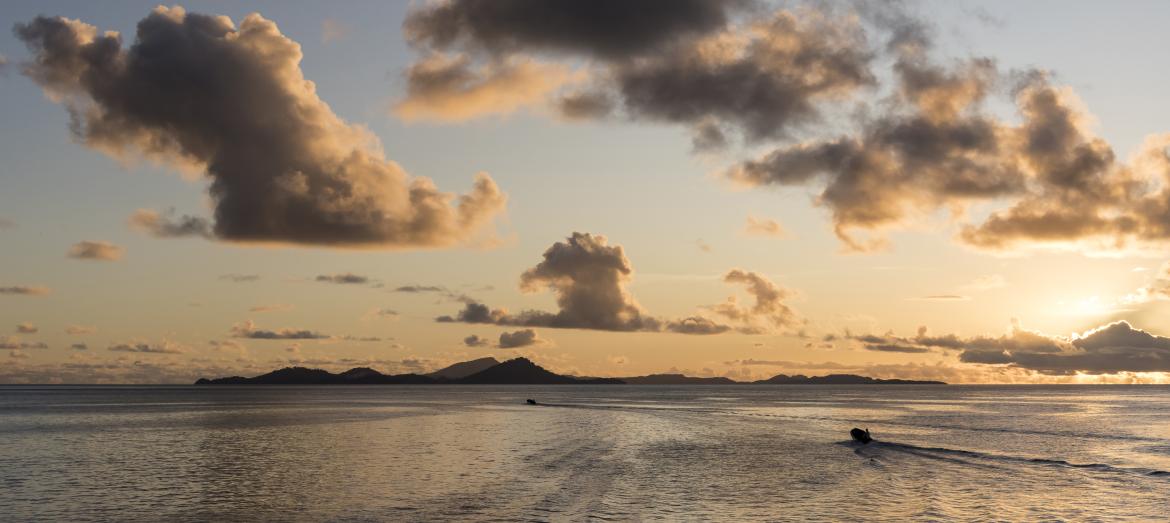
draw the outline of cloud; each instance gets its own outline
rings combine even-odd
[[[464,344],[469,347],[478,347],[489,346],[491,343],[491,341],[485,338],[473,334],[468,336],[463,339]]]
[[[383,341],[382,338],[374,336],[363,336],[346,335],[338,337],[331,337],[330,339],[345,341],[368,342],[378,342]]]
[[[696,124],[693,130],[692,139],[692,150],[697,153],[712,152],[724,149],[729,145],[729,141],[724,131],[716,122],[708,120]]]
[[[599,0],[583,3],[566,0],[531,2],[523,0],[463,0],[430,3],[409,12],[402,29],[410,42],[417,46],[441,49],[460,47],[480,50],[496,55],[532,49],[550,53],[583,54],[601,58],[624,59],[633,54],[647,53],[686,36],[712,32],[725,26],[731,11],[742,6],[743,2],[699,0],[679,0],[644,2],[635,6],[621,0]]]
[[[35,325],[26,322],[17,324],[16,328],[16,332],[23,334],[34,334],[40,331]]]
[[[731,330],[731,326],[720,324],[710,319],[699,316],[693,316],[668,322],[666,326],[667,331],[683,334],[701,335],[720,334]]]
[[[516,314],[469,299],[457,314],[438,316],[435,321],[514,326],[587,329],[591,330],[669,332],[700,335],[724,333],[734,329],[747,334],[759,334],[798,325],[803,321],[783,302],[791,293],[758,274],[737,269],[728,272],[723,279],[727,283],[745,285],[754,302],[751,307],[740,306],[733,295],[726,303],[706,308],[734,321],[736,326],[723,325],[701,315],[664,321],[647,314],[625,288],[633,274],[633,268],[620,245],[610,245],[604,236],[575,232],[564,241],[555,243],[544,252],[542,261],[520,275],[520,289],[525,292],[551,290],[556,296],[558,312],[526,310]]]
[[[747,218],[744,230],[745,234],[752,236],[758,236],[782,238],[787,235],[781,225],[774,220],[766,218],[759,218],[749,215]]]
[[[228,17],[189,13],[178,7],[158,7],[139,23],[133,43],[125,49],[120,35],[72,19],[39,17],[14,29],[33,55],[24,73],[70,112],[77,141],[119,158],[140,155],[181,168],[201,170],[210,182],[209,192],[214,208],[214,237],[236,242],[377,248],[435,248],[466,243],[482,233],[505,207],[506,197],[487,174],[477,174],[472,192],[458,197],[438,190],[428,178],[413,178],[384,155],[378,139],[365,128],[342,121],[320,98],[300,68],[301,47],[278,31],[276,24],[257,14],[247,15],[237,28]]]
[[[738,331],[753,334],[794,327],[798,326],[802,321],[796,313],[783,301],[791,296],[791,292],[777,285],[766,277],[754,272],[734,268],[723,276],[724,283],[742,285],[755,302],[749,307],[742,306],[734,295],[729,297],[725,302],[708,308],[714,313],[738,324]]]
[[[349,28],[341,22],[331,18],[325,18],[321,24],[321,41],[325,44],[342,40],[349,36]]]
[[[70,325],[65,328],[64,332],[71,335],[80,335],[91,334],[96,332],[96,328],[91,326],[79,325]]]
[[[938,294],[934,295],[928,295],[913,299],[925,301],[968,301],[971,299],[969,296],[953,294]]]
[[[256,312],[260,313],[269,312],[276,312],[292,310],[294,306],[290,304],[277,303],[277,304],[260,305],[254,306],[249,309],[250,312]]]
[[[589,63],[590,88],[562,95],[556,105],[570,119],[606,116],[619,104],[630,118],[690,125],[696,129],[695,149],[704,150],[724,144],[723,126],[738,128],[750,140],[782,136],[789,127],[818,119],[818,102],[836,98],[874,81],[867,68],[871,57],[854,17],[806,11],[752,12],[743,24],[734,24],[735,15],[752,11],[753,1],[688,1],[633,3],[611,0],[593,2],[553,1],[543,2],[466,0],[431,3],[410,12],[404,24],[405,35],[422,55],[414,67],[431,62],[438,53],[457,53],[462,60],[475,60],[486,68],[540,57],[570,64]],[[529,105],[547,97],[532,96]]]
[[[437,317],[436,322],[447,323],[453,322],[472,323],[499,323],[505,321],[513,321],[504,310],[500,309],[492,310],[486,305],[476,302],[465,303],[464,308],[457,313],[454,317],[447,315]]]
[[[393,108],[396,115],[408,122],[423,120],[446,121],[458,121],[490,115],[511,113],[517,109],[543,100],[552,92],[569,81],[571,76],[564,67],[540,63],[532,60],[503,60],[475,66],[466,55],[453,56],[436,53],[414,63],[406,72],[408,90],[406,98]]]
[[[274,340],[286,340],[293,339],[297,340],[308,339],[329,339],[330,336],[309,330],[301,329],[293,329],[265,330],[257,329],[253,322],[250,320],[243,323],[237,324],[232,327],[231,332],[234,337],[240,338]]]
[[[157,238],[170,238],[193,237],[213,238],[213,227],[210,221],[203,218],[186,215],[175,217],[173,209],[161,214],[157,211],[146,209],[137,209],[127,221],[131,227]]]
[[[9,336],[8,337],[0,338],[0,349],[16,350],[25,349],[47,349],[48,345],[43,342],[21,342],[19,337]]]
[[[556,102],[557,113],[563,118],[569,120],[590,120],[603,118],[611,114],[616,109],[616,103],[613,97],[606,92],[590,91],[581,91],[567,94],[559,98]]]
[[[125,250],[121,247],[107,242],[97,241],[82,241],[73,245],[67,253],[68,257],[77,259],[88,260],[114,261],[122,258]]]
[[[477,300],[464,293],[455,291],[443,286],[425,285],[404,285],[396,288],[391,292],[396,292],[414,294],[433,293],[438,294],[447,299],[452,301],[466,304],[477,303]],[[493,290],[490,286],[478,289],[479,290]]]
[[[0,286],[0,295],[24,295],[41,296],[49,294],[51,290],[42,286],[33,286],[17,285],[15,286]]]
[[[713,252],[712,246],[703,240],[698,238],[695,242],[696,247],[701,251],[705,253],[709,253]]]
[[[374,308],[364,315],[362,319],[377,318],[396,320],[400,317],[400,313],[394,310],[386,308]]]
[[[185,348],[180,345],[169,341],[164,340],[157,343],[138,342],[114,344],[109,346],[106,350],[114,352],[121,352],[151,354],[181,354],[187,352]]]
[[[747,187],[821,185],[817,202],[831,211],[835,233],[850,250],[865,251],[885,247],[884,230],[902,227],[939,209],[950,210],[959,223],[958,241],[979,249],[1001,251],[1038,247],[1122,250],[1133,244],[1161,244],[1170,239],[1165,182],[1170,174],[1170,135],[1150,137],[1132,162],[1118,162],[1110,145],[1088,131],[1089,116],[1072,90],[1053,85],[1046,73],[1038,71],[1003,75],[991,59],[976,59],[945,67],[926,60],[924,50],[912,47],[901,52],[894,67],[898,93],[883,113],[863,119],[855,135],[782,146],[757,159],[746,161],[724,172],[725,177]],[[1010,90],[1020,124],[1007,123],[991,115],[985,108],[994,93]],[[964,211],[976,203],[1007,203],[981,221],[970,221]]]
[[[1158,270],[1146,285],[1138,289],[1134,292],[1122,298],[1122,303],[1143,303],[1153,301],[1166,300],[1170,300],[1170,262],[1165,262]]]
[[[1124,372],[1170,372],[1170,338],[1154,335],[1134,327],[1122,320],[1067,338],[1044,335],[1015,327],[1011,334],[998,338],[976,338],[968,341],[959,357],[962,362],[1007,366],[1026,369],[1049,375],[1090,374],[1112,374]]]
[[[537,326],[621,331],[658,330],[661,322],[644,314],[641,308],[626,291],[625,286],[633,273],[633,269],[620,246],[610,246],[604,236],[576,232],[564,241],[555,243],[545,251],[542,261],[522,274],[520,278],[521,291],[534,292],[546,289],[552,290],[557,297],[559,312],[526,311],[513,316],[501,309],[493,309],[481,303],[470,301],[455,317],[443,316],[436,319],[441,322],[492,323],[504,325]]]
[[[207,343],[216,350],[218,351],[236,354],[243,356],[247,356],[247,349],[245,345],[234,340],[211,340]]]
[[[10,219],[0,218],[0,230],[11,229],[16,227],[16,223]]]
[[[69,347],[73,350],[82,351],[87,351],[89,347],[86,343],[74,343]]]
[[[411,285],[404,286],[396,287],[395,292],[415,293],[434,292],[446,292],[445,287],[433,286]]]
[[[546,324],[551,327],[624,331],[657,330],[660,322],[647,316],[626,290],[625,286],[633,274],[633,269],[621,246],[610,246],[604,236],[575,232],[564,241],[555,243],[544,252],[542,261],[522,274],[520,278],[521,291],[535,292],[545,289],[551,290],[556,295],[559,311],[555,314],[524,312],[527,321]]]
[[[535,330],[531,329],[518,330],[518,331],[501,333],[499,337],[498,348],[519,348],[534,345],[543,342],[538,336]]]
[[[931,352],[931,349],[924,347],[913,346],[894,344],[888,344],[878,343],[876,344],[865,344],[864,346],[865,350],[881,352],[910,353],[924,353]]]
[[[861,335],[855,335],[846,331],[844,338],[859,342],[865,350],[880,352],[923,353],[932,352],[936,350],[957,350],[962,348],[965,342],[959,337],[954,335],[934,336],[929,334],[925,326],[919,327],[916,337],[899,337],[891,333],[880,335],[867,334]],[[833,335],[826,335],[823,341],[831,341],[837,338]]]
[[[235,283],[242,283],[258,281],[261,277],[256,274],[227,274],[219,276],[219,280],[223,281],[227,281]]]
[[[1024,329],[1014,319],[1010,332],[1001,336],[985,336],[963,337],[952,334],[937,336],[929,335],[925,327],[921,327],[915,337],[899,337],[892,334],[849,336],[853,340],[861,342],[866,350],[912,353],[923,353],[941,350],[958,353],[959,362],[1027,371],[1044,376],[1098,375],[1127,373],[1170,372],[1170,338],[1155,335],[1134,327],[1122,320],[1067,337],[1050,335]]]
[[[314,281],[337,284],[366,284],[371,280],[367,277],[350,273],[337,273],[339,274],[327,275],[318,275]]]

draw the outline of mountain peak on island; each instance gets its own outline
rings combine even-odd
[[[478,359],[457,363],[425,375],[437,379],[456,380],[461,379],[480,372],[499,364],[500,362],[491,356]]]
[[[946,384],[942,382],[893,379],[881,379],[845,374],[809,377],[802,375],[792,376],[781,374],[768,379],[751,382],[738,382],[725,377],[693,377],[675,373],[622,378],[592,378],[558,374],[543,368],[524,356],[501,362],[490,356],[474,360],[458,363],[424,375],[410,373],[406,374],[388,375],[371,368],[359,367],[337,374],[325,370],[300,367],[288,367],[250,378],[237,376],[212,379],[200,378],[195,385],[244,385],[261,384],[265,385],[404,384],[488,384],[507,385],[530,384],[544,385],[563,384],[693,385],[779,384],[784,385],[861,385],[880,384],[909,385]]]

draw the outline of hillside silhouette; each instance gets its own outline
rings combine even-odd
[[[566,384],[691,385],[739,385],[762,384],[800,385],[907,385],[944,384],[944,382],[891,379],[887,380],[847,374],[839,374],[817,377],[778,375],[768,379],[751,382],[738,382],[725,377],[692,377],[681,374],[654,374],[640,377],[610,378],[581,377],[557,374],[541,367],[530,360],[522,357],[500,362],[493,358],[487,357],[452,365],[425,375],[412,373],[388,375],[370,368],[359,367],[337,374],[324,370],[301,367],[288,367],[250,378],[238,376],[210,379],[201,377],[194,385],[416,385],[439,384],[498,384],[502,385],[525,384]]]

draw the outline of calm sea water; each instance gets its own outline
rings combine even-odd
[[[352,520],[794,520],[1166,520],[1170,506],[1170,387],[764,386],[509,386],[345,387],[0,387],[0,519],[15,521]],[[848,444],[847,430],[867,426],[880,441],[862,448]],[[548,405],[524,406],[527,397]]]

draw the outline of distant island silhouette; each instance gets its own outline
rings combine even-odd
[[[522,357],[500,362],[494,358],[487,357],[455,364],[427,374],[405,374],[387,375],[370,368],[360,367],[337,374],[324,370],[301,367],[288,367],[250,378],[238,376],[210,379],[201,377],[194,385],[333,385],[398,384],[409,385],[432,384],[562,384],[699,385],[739,385],[762,384],[808,385],[945,385],[946,382],[893,379],[880,379],[848,374],[835,374],[823,376],[786,375],[781,374],[765,380],[742,382],[723,377],[693,377],[680,374],[657,374],[635,377],[613,378],[582,377],[556,374]]]

